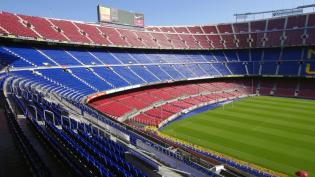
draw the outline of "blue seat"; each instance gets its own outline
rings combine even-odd
[[[145,66],[141,66],[135,65],[137,66],[130,66],[130,69],[136,73],[136,74],[140,76],[145,80],[147,81],[145,82],[152,83],[159,82],[159,79],[152,74],[143,67]]]
[[[178,80],[186,79],[184,75],[175,70],[173,66],[171,65],[162,64],[160,65],[161,69],[163,69],[166,73],[167,71],[167,74],[171,76],[173,79]]]

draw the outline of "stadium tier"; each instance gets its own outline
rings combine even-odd
[[[186,114],[204,107],[223,104],[246,97],[260,95],[314,99],[315,53],[315,13],[238,23],[197,26],[151,26],[143,28],[128,28],[116,25],[103,25],[1,12],[0,21],[0,67],[1,95],[7,100],[10,116],[16,115],[27,117],[41,135],[52,144],[59,156],[73,168],[77,176],[113,176],[139,177],[160,175],[165,176],[266,176],[277,176],[282,174],[212,153],[202,151],[184,143],[175,143],[150,130],[166,126]],[[137,163],[130,163],[129,155],[136,159]],[[139,163],[149,167],[143,169]]]
[[[312,69],[315,64],[312,54],[314,52],[313,48],[301,47],[287,48],[232,50],[200,51],[167,51],[159,52],[140,49],[136,50],[126,49],[108,49],[104,50],[94,49],[87,49],[83,50],[70,48],[28,47],[11,46],[9,45],[0,47],[1,61],[2,65],[7,65],[9,70],[16,75],[41,82],[51,82],[62,86],[65,89],[59,89],[55,92],[64,96],[82,100],[93,96],[94,93],[100,93],[113,92],[122,88],[132,88],[169,82],[189,80],[195,80],[236,76],[265,76],[288,77],[307,77],[312,76]],[[121,105],[119,110],[112,110],[117,112],[110,115],[117,118],[131,111],[133,107]],[[261,88],[261,92],[266,94],[271,93],[273,85],[262,83]],[[108,109],[114,107],[118,107],[121,104],[113,103],[108,105]],[[147,97],[140,100],[148,100],[148,105],[154,104]],[[284,89],[280,92],[293,92]],[[66,91],[66,89],[74,90],[77,92]],[[103,111],[106,112],[104,107]]]
[[[4,12],[0,12],[0,33],[3,37],[16,38],[45,41],[63,42],[86,45],[96,45],[120,47],[143,48],[180,49],[216,49],[247,48],[294,46],[302,46],[315,44],[315,14],[310,14],[277,18],[243,23],[221,24],[210,26],[185,26],[179,27],[175,26],[165,27],[147,27],[144,29],[131,29],[120,27],[106,26],[81,22],[29,16]]]
[[[239,84],[227,82],[216,82],[212,83],[186,84],[168,86],[153,88],[132,92],[126,93],[103,99],[98,98],[96,101],[90,101],[90,105],[96,109],[107,114],[109,116],[120,121],[131,120],[148,125],[158,126],[162,124],[172,117],[178,116],[180,112],[190,109],[190,110],[207,104],[230,99],[237,98],[251,94],[251,89],[248,88]],[[117,109],[112,109],[112,107],[117,107]]]

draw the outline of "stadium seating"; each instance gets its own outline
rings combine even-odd
[[[254,94],[315,99],[313,79],[307,79],[303,77],[314,77],[314,69],[315,19],[314,13],[247,22],[199,26],[167,26],[137,28],[96,24],[23,15],[0,12],[0,37],[6,41],[0,45],[0,81],[8,78],[18,104],[26,115],[28,104],[34,104],[43,118],[44,110],[50,110],[57,116],[56,120],[46,120],[47,126],[34,125],[50,140],[61,147],[62,143],[93,170],[93,173],[103,176],[146,176],[141,171],[129,164],[124,155],[128,148],[108,138],[95,133],[90,125],[76,120],[69,120],[78,126],[75,128],[63,123],[60,105],[46,102],[42,93],[36,92],[36,88],[40,88],[46,92],[58,95],[83,112],[87,112],[103,122],[107,122],[107,126],[114,126],[121,134],[131,136],[130,141],[136,146],[140,140],[148,144],[152,142],[126,129],[115,127],[127,124],[142,132],[146,125],[160,127],[175,119],[182,114],[203,106]],[[211,156],[213,158],[254,175],[268,176],[250,168],[222,158]],[[177,158],[193,168],[213,174],[204,168],[194,164],[190,160],[184,159],[167,151],[163,153]],[[166,151],[160,146],[157,150]],[[30,43],[24,44],[24,39]],[[153,147],[159,147],[154,143]]]
[[[49,19],[50,22],[55,26],[60,29],[65,36],[67,36],[70,41],[84,43],[91,43],[91,41],[92,40],[88,39],[87,33],[79,29],[74,23],[70,21],[58,20]]]
[[[190,26],[192,27],[187,27],[187,29],[188,29],[190,33],[200,34],[203,33],[202,28],[199,26]]]
[[[166,85],[158,88],[153,88],[138,90],[112,96],[107,96],[103,99],[98,99],[94,101],[90,101],[91,106],[113,118],[118,119],[135,111],[140,111],[140,113],[131,119],[140,123],[148,123],[148,125],[153,125],[157,126],[162,122],[171,116],[181,112],[182,110],[215,100],[226,98],[230,98],[250,94],[250,89],[247,89],[237,83],[223,82],[215,82],[213,83],[190,84],[174,85],[170,86]],[[227,91],[227,93],[212,93],[222,91],[222,89]],[[150,109],[142,113],[142,110],[146,110],[148,108]],[[158,102],[159,106],[151,106],[156,105]]]
[[[119,34],[119,33],[115,28],[105,27],[95,27],[100,30],[101,34],[106,37],[110,41],[112,45],[121,46],[129,46],[125,39],[126,38]]]
[[[281,18],[253,21],[246,23],[222,24],[207,26],[196,26],[166,27],[162,26],[158,27],[146,27],[144,30],[120,27],[102,26],[98,24],[90,24],[79,22],[38,17],[2,12],[0,15],[1,22],[0,27],[0,34],[5,36],[12,35],[36,40],[42,38],[48,41],[62,42],[66,41],[71,43],[80,44],[100,45],[120,47],[145,48],[157,48],[168,49],[172,48],[185,49],[206,49],[213,48],[217,49],[228,48],[245,48],[268,47],[291,46],[301,46],[305,44],[314,44],[314,14],[298,15],[289,17],[285,24],[285,18]]]
[[[284,48],[235,50],[197,51],[192,52],[172,51],[167,51],[158,53],[155,51],[150,52],[139,50],[138,52],[124,49],[110,49],[104,50],[94,49],[84,50],[64,49],[41,47],[34,48],[30,47],[2,46],[0,49],[3,64],[8,64],[14,68],[29,67],[23,70],[36,70],[38,66],[45,68],[37,71],[45,77],[62,82],[62,78],[55,79],[53,76],[58,72],[61,77],[65,74],[65,77],[79,83],[86,85],[93,90],[104,91],[111,89],[135,85],[139,84],[144,85],[172,81],[184,80],[196,78],[207,78],[234,75],[259,75],[268,76],[272,75],[287,76],[304,76],[311,75],[311,72],[307,72],[307,62],[312,61],[307,58],[306,52],[313,49],[301,48]],[[75,85],[67,85],[71,88]]]
[[[115,176],[137,176],[145,177],[146,175],[126,160],[125,153],[129,150],[126,146],[116,141],[111,140],[106,134],[102,134],[98,131],[94,131],[90,125],[66,117],[62,118],[58,118],[58,116],[54,116],[57,120],[46,117],[44,120],[46,125],[42,126],[32,118],[31,120],[34,125],[43,136],[53,143],[54,146],[59,146],[59,152],[64,150],[70,152],[73,158],[69,159],[76,159],[80,160],[80,163],[84,163],[86,168],[91,168],[90,173],[94,173],[100,176],[112,177]],[[37,105],[37,113],[42,119],[46,108],[48,107],[54,107],[51,112],[55,115],[60,115],[60,107],[56,105],[52,105],[43,99],[34,99],[30,100],[26,95],[21,95],[21,98],[15,97],[16,100],[25,112],[29,104]],[[31,88],[25,87],[29,92],[29,94],[33,94]],[[39,96],[43,97],[42,93],[35,93]],[[67,156],[65,152],[63,152],[63,155]],[[22,91],[18,89],[17,92]],[[42,102],[36,102],[40,100]]]
[[[129,30],[117,29],[117,30],[120,34],[120,35],[124,37],[128,44],[134,47],[143,47],[146,45],[140,40],[139,39],[135,33]]]
[[[259,89],[259,94],[264,95],[271,95],[271,92],[274,88],[274,84],[275,84],[273,80],[262,80],[261,82],[260,80]]]
[[[8,34],[13,34],[17,36],[24,37],[32,37],[34,38],[41,37],[35,33],[32,29],[32,24],[29,23],[18,18],[19,17],[14,14],[5,12],[2,12],[0,15],[0,26],[4,29],[10,33]]]
[[[22,15],[17,15],[20,17],[24,20],[30,22],[28,23],[32,24],[34,28],[43,38],[47,40],[52,40],[65,41],[67,40],[62,34],[60,30],[60,33],[56,27],[51,25],[50,21],[44,18],[30,16]]]
[[[304,98],[315,99],[314,87],[314,83],[312,79],[308,79],[306,80],[302,80],[300,83],[299,89],[299,93],[298,96]]]
[[[76,26],[86,33],[89,38],[93,41],[93,43],[100,45],[110,45],[112,44],[109,40],[107,36],[102,34],[102,33],[96,26],[84,24],[85,23],[74,23]]]
[[[276,94],[276,96],[291,97],[295,96],[295,94],[297,86],[297,82],[293,80],[294,81],[287,80],[289,81],[283,82],[278,82],[276,86],[275,96]]]
[[[173,27],[174,30],[178,33],[189,33],[189,29],[188,31],[187,27],[183,26],[184,27]]]

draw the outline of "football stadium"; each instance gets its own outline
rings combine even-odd
[[[68,19],[62,19],[3,11],[0,11],[0,133],[1,169],[9,169],[10,173],[0,171],[0,176],[29,176],[42,177],[61,176],[72,177],[76,176],[95,177],[203,177],[207,176],[220,177],[238,177],[315,176],[315,3],[286,9],[235,14],[235,22],[199,25],[148,26],[144,24],[145,14],[101,5],[97,6],[98,21],[93,23]]]

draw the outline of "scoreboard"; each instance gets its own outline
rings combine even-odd
[[[112,8],[101,5],[98,5],[98,19],[100,23],[111,23],[125,25],[133,26],[144,27],[144,14],[140,13],[129,12],[129,11]]]

